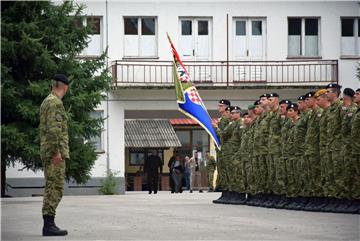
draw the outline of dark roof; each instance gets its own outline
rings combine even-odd
[[[125,122],[125,146],[128,147],[157,148],[166,147],[164,148],[175,147],[180,147],[181,144],[172,126],[168,120],[164,119],[126,119]]]

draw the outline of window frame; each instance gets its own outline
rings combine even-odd
[[[99,137],[100,141],[100,149],[95,149],[95,153],[102,154],[100,153],[105,153],[104,142],[104,119],[105,111],[103,110],[95,110],[91,112],[94,113],[100,113],[100,117],[102,120],[102,127],[101,132],[98,137]],[[92,140],[93,139],[89,139],[88,142],[91,142]],[[95,148],[97,146],[95,142],[94,144]],[[90,117],[93,118],[95,117]],[[92,137],[95,138],[97,137]]]
[[[128,161],[129,161],[128,165],[131,166],[135,166],[139,167],[140,166],[144,166],[146,158],[151,154],[151,150],[152,150],[156,149],[159,157],[164,165],[164,149],[156,148],[130,148],[128,149],[129,153],[129,156]],[[144,155],[143,163],[134,163],[131,157],[132,152],[133,153],[139,153]]]
[[[122,30],[123,36],[123,58],[121,59],[159,59],[158,42],[158,17],[156,16],[128,16],[128,15],[122,17],[123,23],[123,32]],[[125,41],[125,36],[129,35],[125,33],[125,19],[128,18],[137,18],[137,34],[131,35],[128,36],[137,36],[138,40],[139,43],[137,47],[138,51],[138,55],[136,56],[131,56],[125,55],[125,50],[126,46]],[[155,38],[155,55],[153,56],[141,56],[140,54],[141,44],[140,40],[141,36],[154,36]],[[153,35],[143,35],[142,32],[142,19],[154,19],[154,21],[155,27],[154,25],[155,34]]]
[[[343,59],[360,59],[360,31],[360,17],[356,16],[341,16],[340,19],[340,58]],[[354,24],[353,28],[355,41],[354,42],[355,52],[353,55],[345,54],[342,53],[342,37],[343,39],[342,32],[342,20],[345,19],[352,19],[354,20]]]
[[[322,48],[321,41],[321,17],[319,16],[288,16],[287,19],[287,38],[288,36],[287,43],[287,59],[321,59],[322,57],[321,46]],[[318,39],[317,41],[318,49],[318,53],[316,56],[312,56],[306,55],[305,50],[306,52],[306,43],[305,39],[306,35],[306,29],[305,27],[306,23],[306,19],[317,19],[317,28],[318,36],[317,34]],[[301,19],[301,36],[300,55],[289,55],[289,19]]]
[[[93,36],[99,35],[100,37],[100,46],[101,52],[98,54],[87,54],[89,46],[84,49],[78,56],[79,58],[90,59],[96,58],[100,57],[104,50],[104,35],[103,16],[99,15],[83,15],[85,16],[81,16],[84,18],[82,22],[81,21],[82,26],[86,27],[88,24],[88,19],[92,19],[97,18],[101,21],[99,23],[100,33],[98,34],[89,34],[90,39]]]

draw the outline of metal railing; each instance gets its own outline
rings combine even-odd
[[[184,64],[190,74],[192,82],[198,86],[230,86],[253,85],[318,85],[330,82],[338,82],[338,60],[290,60],[288,61],[209,61],[184,62]],[[168,86],[173,85],[173,66],[171,61],[141,61],[117,60],[112,63],[113,86]]]

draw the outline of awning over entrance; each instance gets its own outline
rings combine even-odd
[[[129,119],[125,121],[125,146],[128,147],[154,148],[158,148],[165,147],[163,148],[177,147],[181,147],[181,144],[172,126],[168,120],[164,119]]]

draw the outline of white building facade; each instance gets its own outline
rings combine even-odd
[[[216,118],[217,101],[222,98],[230,99],[233,104],[245,108],[264,92],[278,92],[281,98],[294,99],[307,92],[324,86],[329,82],[338,82],[344,87],[359,88],[360,84],[356,76],[356,69],[360,60],[360,6],[358,1],[280,1],[206,0],[181,1],[149,0],[119,0],[111,1],[78,2],[87,6],[83,13],[88,17],[84,24],[91,23],[95,26],[87,49],[82,53],[82,57],[97,57],[108,46],[109,65],[114,79],[114,86],[108,94],[109,99],[100,105],[96,114],[108,117],[104,124],[104,132],[97,140],[99,155],[92,172],[92,179],[84,185],[67,184],[67,193],[97,193],[96,189],[99,179],[105,176],[108,169],[116,171],[119,179],[119,192],[125,192],[125,188],[129,151],[125,144],[125,132],[124,128],[126,119],[164,119],[185,118],[177,110],[173,85],[170,47],[166,36],[168,32],[186,65],[212,117]],[[9,188],[9,193],[15,195],[28,195],[41,193],[43,184],[43,174],[17,170],[22,166],[7,169],[7,180],[13,188]],[[165,153],[164,158],[171,154]]]

